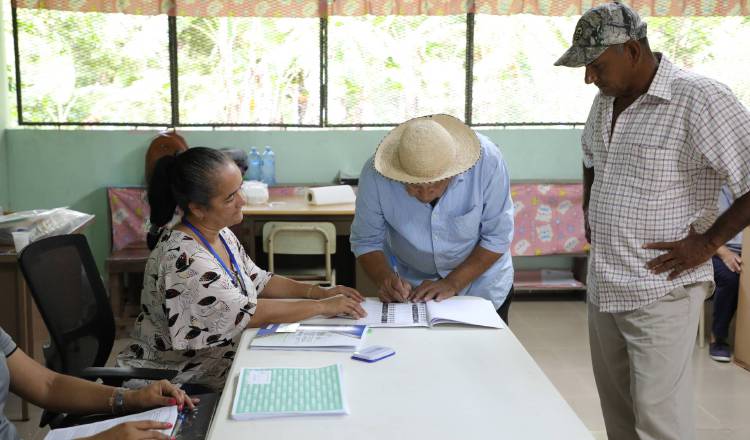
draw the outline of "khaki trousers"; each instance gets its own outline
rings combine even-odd
[[[604,313],[589,302],[588,309],[589,333],[593,369],[609,440],[694,440],[696,436],[693,411],[694,405],[691,359],[695,343],[700,308],[713,286],[711,282],[700,282],[675,289],[656,302],[634,311],[615,313]]]

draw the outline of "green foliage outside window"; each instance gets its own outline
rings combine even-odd
[[[327,24],[327,78],[321,79],[320,20],[313,18],[177,18],[174,36],[177,45],[176,84],[170,83],[169,29],[167,17],[17,9],[23,123],[138,124],[172,125],[178,117],[181,125],[284,125],[301,126],[393,124],[418,115],[440,112],[464,118],[468,104],[473,124],[571,124],[584,122],[596,87],[583,84],[583,70],[554,67],[553,62],[567,49],[578,17],[548,17],[527,15],[499,16],[479,15],[475,16],[470,88],[472,100],[466,103],[467,16],[397,16],[329,17]],[[742,42],[750,41],[750,17],[646,17],[652,49],[662,52],[676,64],[729,85],[744,105],[750,106],[750,50],[738,50]],[[6,14],[6,48],[10,98],[15,96],[16,88],[11,14]],[[172,102],[172,89],[178,90],[176,103]],[[10,112],[18,112],[13,98]]]

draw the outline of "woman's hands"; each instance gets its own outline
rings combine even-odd
[[[124,396],[125,402],[125,409],[130,412],[135,412],[161,406],[166,406],[177,405],[180,411],[185,406],[192,410],[199,399],[190,399],[187,394],[175,385],[166,380],[160,380],[137,390],[127,391]]]
[[[322,288],[319,286],[314,286],[311,290],[309,296],[310,299],[324,299],[333,297],[340,295],[350,298],[359,302],[364,301],[364,297],[356,290],[346,286],[337,285],[330,288]]]
[[[364,317],[366,313],[359,303],[364,302],[364,297],[356,290],[349,287],[336,285],[328,289],[315,286],[310,293],[310,298],[320,300],[322,306],[324,311],[321,314],[327,317],[331,317],[341,315],[345,315],[357,319]]]
[[[339,295],[320,300],[320,303],[322,310],[320,314],[326,317],[334,317],[340,315],[345,315],[357,319],[367,316],[366,313],[360,304],[361,300],[357,300],[340,294]]]

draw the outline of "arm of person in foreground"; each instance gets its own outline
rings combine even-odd
[[[411,290],[412,286],[398,275],[389,264],[383,251],[387,232],[387,223],[383,211],[380,191],[378,183],[380,179],[373,167],[371,159],[366,162],[361,171],[356,201],[355,216],[351,228],[350,242],[352,251],[367,274],[378,288],[378,296],[382,302],[405,302]],[[392,204],[399,201],[391,200]]]
[[[52,411],[79,414],[109,413],[113,410],[110,405],[110,400],[116,388],[54,372],[41,365],[29,357],[21,349],[16,349],[8,358],[7,363],[10,376],[10,388],[12,392],[35,405]],[[178,405],[181,409],[184,404],[193,409],[196,400],[190,399],[184,392],[166,380],[161,380],[138,390],[128,390],[124,392],[124,409],[128,412],[136,412],[160,406]],[[101,440],[167,439],[169,437],[153,430],[170,428],[172,424],[159,422],[146,421],[121,424],[94,437]]]

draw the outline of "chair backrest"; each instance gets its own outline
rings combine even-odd
[[[115,322],[106,292],[87,241],[83,235],[75,234],[49,237],[30,244],[24,248],[19,257],[19,264],[33,298],[48,329],[52,344],[50,352],[45,354],[47,367],[58,372],[74,375],[88,367],[100,367],[105,365],[111,351],[115,336]]]
[[[583,187],[581,183],[551,183],[511,183],[511,193],[515,209],[514,222],[514,235],[511,251],[514,256],[560,255],[583,254],[589,250],[589,245],[585,239],[584,222],[582,209]]]
[[[107,190],[111,230],[111,251],[116,251],[127,248],[147,248],[146,237],[148,230],[148,222],[150,211],[146,195],[146,187],[109,187]]]
[[[278,254],[316,255],[335,254],[336,248],[336,233],[335,226],[329,222],[266,222],[263,227],[263,250],[270,253],[271,245],[273,249],[273,253]]]

